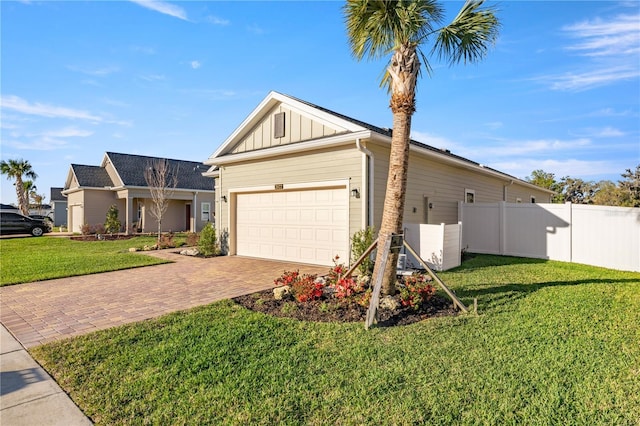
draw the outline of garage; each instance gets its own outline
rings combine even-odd
[[[332,260],[337,254],[344,261],[348,261],[349,231],[348,193],[346,187],[248,193],[238,193],[235,200],[236,216],[236,251],[237,255],[322,265],[334,265]]]

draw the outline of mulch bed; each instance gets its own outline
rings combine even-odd
[[[248,309],[277,317],[284,317],[307,321],[318,322],[365,322],[367,308],[356,303],[336,300],[316,300],[302,303],[291,299],[287,300],[275,300],[272,290],[266,290],[231,299],[236,303]],[[436,295],[424,306],[417,310],[410,307],[401,307],[395,310],[378,309],[378,327],[384,327],[406,325],[418,322],[432,317],[451,316],[457,315],[458,311],[455,310],[451,301]]]

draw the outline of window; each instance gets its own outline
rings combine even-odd
[[[279,113],[274,114],[274,138],[281,138],[285,136],[285,115],[284,111]]]
[[[464,202],[467,203],[474,203],[475,201],[475,190],[465,189],[465,193]]]
[[[536,203],[536,198],[535,196],[531,196],[531,200],[530,198],[531,203]]]
[[[201,204],[201,221],[208,222],[210,221],[210,203],[208,202],[204,202],[202,203]]]

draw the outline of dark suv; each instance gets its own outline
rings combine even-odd
[[[50,231],[49,225],[42,220],[34,219],[12,211],[0,211],[0,234],[23,234],[28,233],[34,236],[41,236],[45,233]]]

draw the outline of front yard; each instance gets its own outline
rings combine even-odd
[[[245,309],[229,300],[147,321],[35,348],[31,352],[96,424],[533,424],[637,425],[640,414],[640,274],[557,262],[481,255],[467,261],[458,269],[440,275],[468,306],[477,297],[480,314],[434,318],[411,325],[365,330],[362,323],[317,323],[272,317]]]
[[[129,253],[128,248],[133,247],[141,248],[147,245],[153,245],[156,241],[156,237],[137,237],[125,240],[84,242],[70,240],[66,238],[46,236],[37,238],[0,239],[0,286],[58,278],[104,272],[165,263],[163,260],[137,253]],[[176,242],[183,242],[185,237],[177,237]]]

